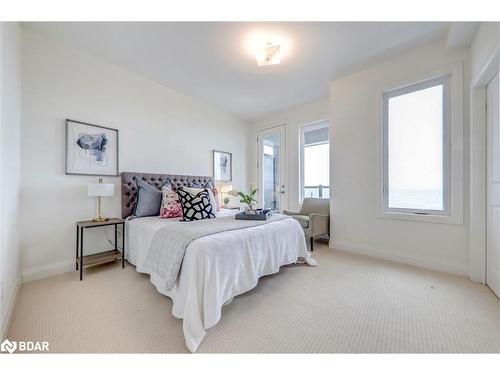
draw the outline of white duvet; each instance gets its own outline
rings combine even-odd
[[[187,248],[176,285],[169,291],[161,289],[161,285],[165,285],[164,281],[151,276],[151,281],[159,292],[171,298],[173,302],[172,314],[177,318],[183,319],[183,327],[186,344],[190,352],[195,352],[200,344],[207,329],[211,328],[220,320],[222,306],[231,301],[233,297],[243,293],[255,287],[260,277],[278,272],[281,265],[294,263],[301,257],[309,264],[316,265],[307,250],[302,228],[296,220],[289,218],[254,227],[220,233],[196,239]],[[134,264],[138,272],[149,274],[146,264],[146,259],[154,233],[162,227],[178,221],[178,219],[160,219],[156,217],[147,217],[134,219],[126,222],[126,257],[130,263]],[[220,210],[218,216],[235,215],[234,211]]]

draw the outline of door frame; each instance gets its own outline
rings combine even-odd
[[[487,142],[486,153],[486,165],[487,169],[486,176],[486,252],[485,283],[500,299],[500,273],[499,264],[491,260],[496,259],[500,261],[500,244],[496,244],[496,238],[495,211],[500,207],[497,198],[500,193],[500,177],[497,173],[500,166],[500,160],[495,160],[500,154],[498,154],[500,145],[494,139],[500,134],[496,133],[499,129],[498,116],[500,101],[500,84],[499,79],[500,73],[500,69],[488,84],[486,92],[487,106],[486,112],[487,118],[486,138]],[[495,100],[490,100],[489,93],[489,88],[495,79],[497,87],[492,87],[491,94]],[[496,122],[493,122],[491,111],[497,111]],[[491,109],[489,105],[491,103],[493,108],[495,105],[497,109]]]
[[[264,128],[257,129],[257,186],[259,189],[258,193],[259,207],[263,202],[263,193],[260,188],[262,184],[262,173],[261,175],[262,162],[260,140],[261,133],[267,132],[271,133],[273,129],[281,127],[282,129],[281,139],[283,152],[283,160],[280,160],[280,168],[282,168],[281,172],[280,181],[282,185],[285,185],[284,192],[280,201],[281,205],[280,210],[282,211],[288,209],[288,184],[287,161],[287,137],[286,132],[287,128],[287,124],[283,122],[273,125],[268,126]]]
[[[470,222],[469,253],[470,257],[469,272],[469,278],[474,281],[482,283],[486,282],[487,224],[486,198],[487,190],[486,186],[487,160],[486,150],[487,138],[486,86],[500,69],[500,44],[497,44],[477,76],[473,79],[471,87],[470,156]]]

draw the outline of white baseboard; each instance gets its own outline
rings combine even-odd
[[[330,240],[330,247],[339,250],[382,259],[421,267],[443,272],[464,276],[468,276],[468,271],[467,266],[451,262],[443,262],[432,259],[424,259],[379,249],[371,248],[364,246],[340,241]]]
[[[339,250],[383,259],[400,263],[409,264],[435,270],[464,276],[468,276],[468,270],[466,266],[449,262],[442,262],[431,259],[424,259],[396,253],[364,246],[356,244],[338,241],[332,238],[329,245],[332,248]],[[33,281],[63,273],[70,272],[75,270],[75,260],[72,259],[45,265],[27,268],[22,271],[22,281],[25,282]]]
[[[21,274],[19,274],[15,281],[14,288],[10,296],[7,304],[7,308],[5,318],[2,323],[0,329],[0,341],[3,341],[7,336],[14,309],[20,289],[22,280]]]
[[[22,271],[22,281],[25,282],[33,281],[63,273],[70,272],[75,270],[75,259],[68,260],[44,265],[27,268]]]

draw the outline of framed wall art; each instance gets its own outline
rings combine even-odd
[[[216,181],[228,182],[232,181],[232,153],[214,150],[213,153],[214,177],[215,182]]]
[[[88,123],[66,119],[66,174],[83,175],[110,176],[119,176],[118,146],[119,142],[118,135],[118,130]]]

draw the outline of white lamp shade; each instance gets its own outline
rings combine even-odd
[[[224,184],[223,184],[220,189],[220,192],[223,193],[227,193],[233,190],[233,186],[232,185]]]
[[[96,197],[113,196],[114,194],[114,184],[104,183],[89,183],[88,186],[88,196],[98,196]]]

